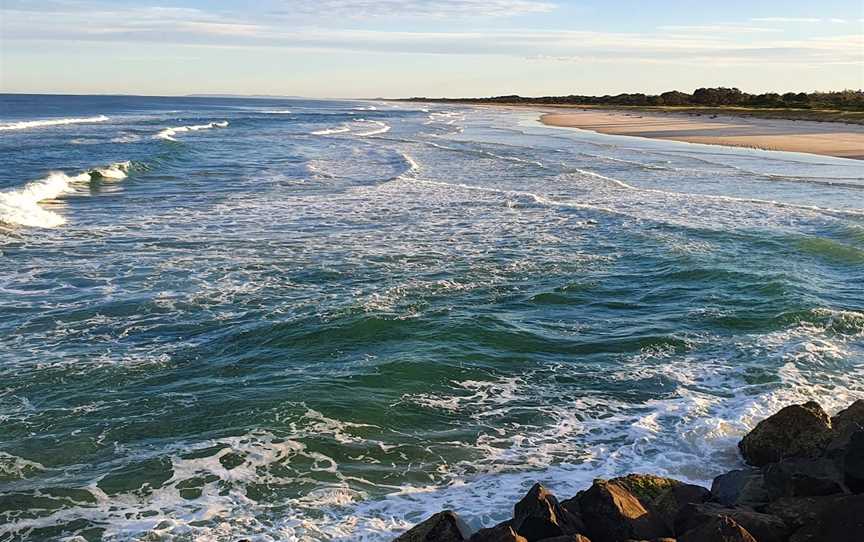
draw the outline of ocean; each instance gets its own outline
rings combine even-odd
[[[410,525],[444,508],[457,509],[475,528],[509,518],[513,503],[537,480],[567,498],[597,477],[649,471],[703,484],[740,463],[735,444],[755,422],[788,403],[816,399],[831,412],[864,395],[864,163],[827,157],[630,138],[542,126],[530,110],[369,101],[2,95],[0,107],[0,540],[388,541]]]

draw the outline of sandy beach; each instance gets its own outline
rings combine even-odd
[[[691,116],[686,114],[633,112],[629,111],[579,109],[565,112],[549,112],[540,117],[543,123],[552,126],[577,128],[609,134],[663,139],[696,143],[809,153],[855,159],[864,159],[864,126],[841,123],[726,117]]]

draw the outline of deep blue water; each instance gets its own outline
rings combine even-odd
[[[537,480],[566,497],[595,477],[647,470],[703,483],[738,463],[735,442],[755,421],[788,402],[816,398],[831,411],[864,394],[864,164],[850,160],[627,138],[543,127],[531,112],[385,102],[5,95],[0,104],[0,540],[309,540],[378,541],[444,507],[458,508],[475,527],[507,518],[515,498]]]

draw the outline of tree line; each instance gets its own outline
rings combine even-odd
[[[864,90],[848,90],[824,92],[800,93],[788,92],[783,94],[775,93],[751,94],[736,88],[717,87],[696,89],[692,94],[675,90],[655,95],[640,93],[625,93],[616,95],[594,96],[578,95],[535,97],[524,97],[516,95],[500,96],[485,98],[445,99],[412,98],[411,100],[498,103],[512,103],[593,105],[652,106],[677,106],[718,107],[722,106],[764,108],[832,109],[864,111]]]

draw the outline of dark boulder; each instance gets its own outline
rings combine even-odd
[[[836,433],[851,433],[864,428],[864,400],[859,399],[854,402],[847,408],[839,412],[831,418],[831,423],[832,427]]]
[[[540,484],[535,484],[529,491],[527,495],[515,505],[513,518],[511,524],[514,530],[530,542],[538,541],[543,539],[584,532],[585,528],[580,517],[569,512],[561,506],[553,494]]]
[[[464,542],[470,534],[470,530],[467,526],[455,512],[449,511],[444,511],[434,515],[425,521],[417,525],[394,540],[394,542]]]
[[[742,439],[738,446],[742,455],[749,464],[759,467],[788,458],[811,458],[818,457],[828,444],[832,437],[831,420],[818,403],[811,401],[801,405],[790,405],[757,424],[755,428]]]
[[[765,507],[764,512],[778,517],[784,521],[791,529],[795,530],[815,521],[817,517],[829,508],[836,505],[846,499],[847,495],[833,495],[825,497],[784,497],[772,502]]]
[[[843,472],[845,485],[854,493],[864,493],[864,429],[854,433],[849,440],[848,445],[844,451],[843,461]]]
[[[689,531],[678,538],[678,542],[757,542],[755,538],[745,529],[728,516],[717,516]]]
[[[711,491],[714,500],[722,504],[731,506],[740,505],[756,506],[768,502],[768,493],[765,487],[762,471],[756,469],[747,469],[745,470],[734,470],[716,477],[713,481]]]
[[[582,534],[575,534],[573,535],[568,535],[546,539],[538,542],[590,542],[592,541]]]
[[[596,479],[592,487],[579,496],[579,504],[589,537],[595,542],[618,542],[629,539],[640,540],[659,538],[671,535],[670,530],[661,519],[646,508],[638,498],[623,487],[617,484]]]
[[[764,470],[764,480],[770,501],[783,497],[802,497],[831,495],[845,492],[841,470],[832,460],[823,459],[790,459],[768,465]]]
[[[746,508],[734,508],[712,503],[686,505],[680,512],[675,521],[675,532],[680,535],[698,527],[718,517],[727,516],[743,527],[759,542],[785,542],[791,532],[783,520],[775,516],[756,512]]]
[[[481,529],[471,536],[470,542],[527,542],[526,539],[514,531],[509,521],[502,523],[490,528]]]
[[[674,521],[679,511],[686,505],[695,503],[698,504],[708,501],[711,497],[711,492],[705,488],[697,485],[687,484],[681,484],[668,488],[657,496],[652,503],[651,507],[653,511],[668,527],[671,533],[674,528]]]
[[[844,496],[822,511],[813,521],[809,522],[792,536],[789,542],[861,542],[864,538],[864,495]]]

